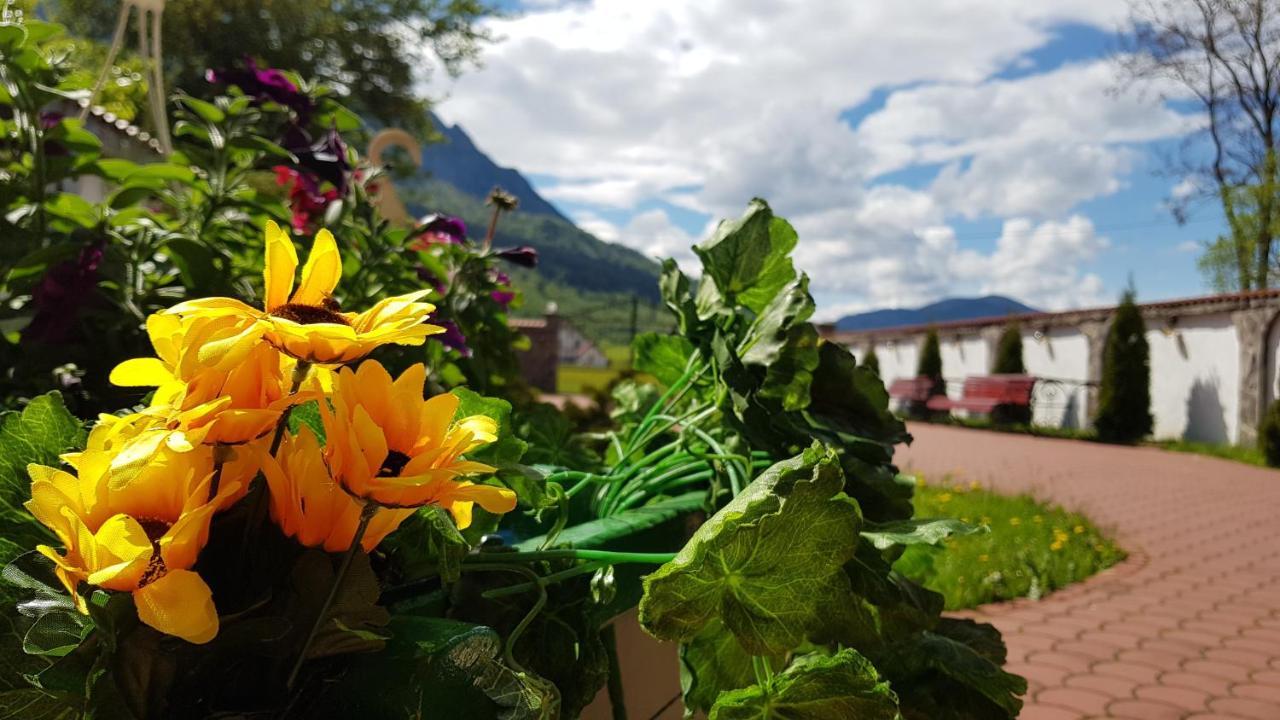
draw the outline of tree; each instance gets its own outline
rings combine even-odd
[[[868,369],[878,375],[880,374],[880,367],[874,344],[868,347],[867,352],[862,361],[861,366]]]
[[[1025,374],[1026,370],[1023,360],[1021,326],[1014,320],[1006,325],[998,342],[992,372],[996,374]]]
[[[1234,285],[1239,290],[1267,288],[1275,272],[1273,246],[1280,223],[1280,169],[1277,165],[1277,116],[1280,111],[1280,45],[1275,41],[1280,29],[1280,5],[1271,0],[1130,0],[1129,36],[1131,45],[1120,61],[1129,78],[1164,88],[1176,86],[1180,95],[1189,94],[1203,110],[1210,147],[1207,160],[1202,152],[1188,153],[1182,170],[1193,187],[1203,188],[1174,203],[1174,217],[1185,221],[1189,201],[1212,196],[1222,206],[1230,233],[1210,245],[1202,269],[1211,282]]]
[[[943,377],[942,360],[938,335],[936,329],[930,329],[921,348],[916,375],[920,377],[926,377],[933,380],[933,385],[930,394],[934,395],[945,394],[945,384]]]
[[[426,77],[434,63],[452,75],[477,58],[481,45],[493,38],[478,22],[495,11],[485,0],[271,0],[168,0],[162,17],[166,82],[195,95],[208,95],[205,71],[240,64],[248,54],[267,66],[297,71],[303,76],[337,89],[353,111],[384,124],[397,124],[413,131],[428,131],[427,102],[418,96],[415,86]],[[120,3],[97,0],[58,0],[51,10],[52,19],[67,25],[73,33],[109,43]]]
[[[1134,291],[1130,289],[1125,292],[1113,318],[1104,349],[1103,366],[1099,397],[1099,407],[1094,422],[1099,438],[1108,442],[1134,442],[1149,434],[1154,426],[1151,412],[1149,350],[1145,334],[1146,328],[1140,311],[1134,301]]]

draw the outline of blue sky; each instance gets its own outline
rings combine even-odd
[[[1187,180],[1170,173],[1167,159],[1195,145],[1199,120],[1175,87],[1121,87],[1115,56],[1120,4],[1111,0],[1066,0],[1052,4],[996,0],[939,0],[925,4],[886,0],[783,2],[776,0],[711,0],[706,2],[585,0],[563,3],[540,1],[492,25],[503,40],[487,51],[483,66],[432,90],[445,120],[460,123],[496,161],[522,170],[545,196],[599,237],[697,268],[687,247],[704,236],[717,218],[735,214],[757,194],[801,231],[798,264],[810,274],[823,318],[875,307],[915,305],[947,296],[997,292],[1052,310],[1109,303],[1133,277],[1141,298],[1152,300],[1207,292],[1196,269],[1197,244],[1221,232],[1221,216],[1210,203],[1197,208],[1185,226],[1176,225],[1165,203]]]

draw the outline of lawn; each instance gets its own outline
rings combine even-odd
[[[989,602],[1025,597],[1036,598],[1086,578],[1122,560],[1126,554],[1082,515],[1044,504],[1028,496],[1005,496],[970,485],[945,484],[919,486],[915,502],[917,517],[954,517],[991,528],[988,533],[950,539],[942,547],[912,546],[894,565],[900,572],[945,596],[947,609],[963,609]]]

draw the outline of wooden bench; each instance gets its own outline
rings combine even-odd
[[[928,409],[936,411],[947,411],[956,409],[989,414],[998,407],[1029,408],[1036,379],[1032,376],[1024,375],[971,376],[964,381],[961,399],[952,399],[944,395],[931,396],[926,402]]]
[[[925,403],[929,398],[934,386],[934,380],[928,377],[921,376],[917,377],[897,379],[889,387],[889,394],[892,399],[909,403]]]

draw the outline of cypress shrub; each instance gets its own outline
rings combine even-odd
[[[871,345],[868,350],[861,363],[861,367],[865,368],[873,372],[878,376],[880,373],[880,368],[874,345]]]
[[[917,376],[930,378],[934,381],[931,395],[945,394],[945,388],[939,339],[936,330],[930,329],[921,349],[917,370]]]
[[[1098,409],[1094,422],[1099,438],[1107,442],[1132,443],[1148,435],[1153,428],[1153,419],[1150,409],[1150,382],[1149,349],[1145,336],[1145,324],[1134,301],[1134,290],[1126,290],[1115,313],[1105,346]]]
[[[1026,372],[1023,360],[1021,327],[1017,322],[1010,322],[1005,327],[997,345],[994,363],[992,369],[993,374],[1025,374]]]
[[[1259,429],[1258,446],[1265,458],[1267,465],[1274,467],[1280,467],[1280,400],[1276,400],[1269,406]]]
[[[998,341],[992,370],[992,374],[1008,374],[1025,375],[1026,371],[1023,359],[1021,326],[1016,322],[1010,322],[1005,327]],[[992,420],[999,424],[1029,424],[1032,419],[1030,406],[1000,405],[994,408],[991,414]]]

